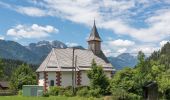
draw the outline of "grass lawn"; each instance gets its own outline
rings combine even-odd
[[[90,98],[76,97],[72,97],[58,96],[43,97],[31,97],[17,96],[0,96],[0,100],[102,100],[102,98]]]

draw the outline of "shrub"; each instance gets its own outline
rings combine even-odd
[[[113,100],[141,100],[141,97],[135,94],[131,93],[129,93],[123,89],[122,89],[118,88],[120,89],[115,89],[113,92],[112,90]]]
[[[22,95],[23,93],[22,89],[21,91],[20,89],[18,92],[18,95]]]
[[[167,100],[170,100],[170,89],[167,89],[165,93],[165,96]]]
[[[64,88],[66,89],[64,90],[72,90],[72,86],[68,86]]]
[[[80,86],[76,87],[76,89],[77,91],[82,89],[85,88],[90,89],[90,87],[88,86]]]
[[[43,97],[49,97],[49,93],[48,92],[44,92],[43,95]]]
[[[89,92],[89,96],[96,97],[100,97],[101,96],[100,91],[101,91],[100,88],[96,88],[98,89],[91,89]]]
[[[113,99],[114,100],[122,100],[126,99],[125,94],[126,96],[126,91],[122,89],[115,89],[112,91]]]
[[[64,95],[65,89],[64,88],[60,88],[58,95]]]
[[[64,92],[64,96],[71,97],[73,96],[73,94],[72,90],[65,90]]]
[[[133,93],[128,93],[127,96],[128,99],[131,100],[141,100],[141,96],[137,95]]]
[[[73,87],[69,86],[65,88],[61,88],[60,86],[58,93],[58,95],[63,95],[69,97],[73,96],[72,88]]]
[[[61,87],[55,86],[51,86],[53,87],[50,87],[49,91],[49,95],[55,96],[59,95],[59,90],[60,92]]]
[[[83,88],[79,88],[77,92],[77,95],[83,97],[88,97],[88,93],[89,89],[86,87],[81,87]]]

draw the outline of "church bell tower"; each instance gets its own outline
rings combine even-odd
[[[95,24],[95,20],[94,19],[94,24],[92,29],[91,32],[91,33],[87,42],[88,42],[88,49],[93,51],[93,52],[95,55],[100,54],[101,50],[101,43],[102,41],[100,37]]]

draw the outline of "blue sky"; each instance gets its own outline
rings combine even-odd
[[[0,39],[9,40],[13,40],[25,45],[30,43],[39,41],[43,40],[47,40],[51,41],[56,39],[65,43],[69,46],[76,45],[81,45],[87,49],[87,45],[86,41],[90,33],[91,29],[93,25],[93,20],[96,19],[96,24],[98,28],[99,33],[103,41],[102,44],[102,48],[104,52],[107,56],[114,56],[120,53],[127,52],[131,53],[135,53],[141,50],[147,54],[157,50],[170,39],[170,0],[0,0]]]

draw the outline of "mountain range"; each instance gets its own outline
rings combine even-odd
[[[108,57],[108,59],[112,65],[117,69],[115,70],[120,70],[125,67],[134,67],[137,63],[137,57],[132,55],[128,53],[123,53],[121,54],[116,57]]]
[[[36,43],[31,43],[27,46],[24,46],[14,41],[0,40],[0,57],[2,58],[9,59],[20,60],[26,62],[30,64],[34,64],[39,65],[41,63],[51,50],[53,48],[67,48],[67,45],[61,42],[56,40],[54,41],[40,41]],[[115,68],[119,70],[126,66],[132,66],[132,67],[136,64],[137,60],[136,57],[133,56],[127,53],[123,53],[116,57],[108,57],[108,59]],[[84,49],[82,46],[75,46],[75,48]]]

